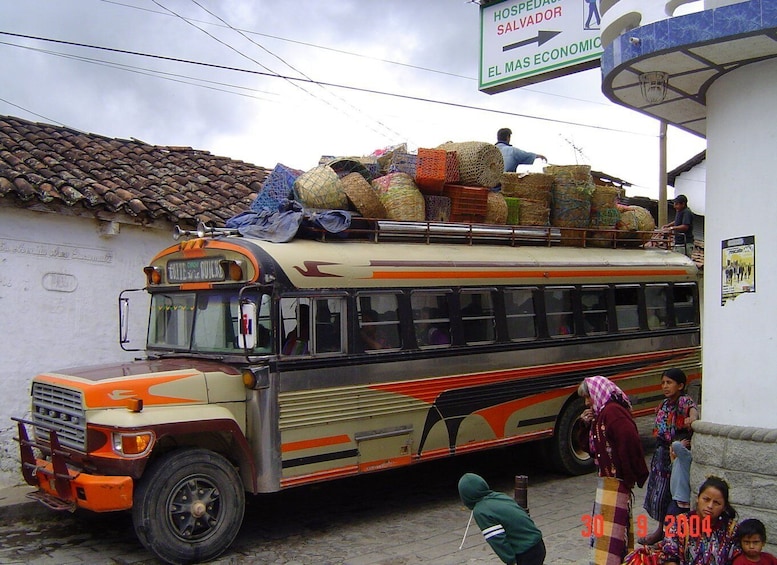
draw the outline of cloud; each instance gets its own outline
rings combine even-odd
[[[0,41],[99,61],[90,62],[0,44],[0,71],[5,78],[0,112],[38,121],[49,121],[104,135],[139,139],[156,144],[187,145],[271,167],[278,161],[303,169],[314,166],[322,154],[370,153],[375,148],[403,141],[413,146],[434,146],[447,140],[493,140],[498,127],[512,127],[516,146],[545,154],[554,163],[588,162],[596,169],[653,188],[657,181],[658,122],[612,104],[602,96],[598,69],[494,95],[486,95],[477,90],[479,51],[479,13],[477,5],[461,0],[364,0],[264,2],[249,0],[83,0],[79,2],[24,1],[0,3],[0,20],[4,31],[147,53],[254,71],[242,72],[3,36]],[[704,141],[670,128],[670,169],[704,148]],[[274,78],[266,72],[376,91],[372,93]],[[387,92],[430,100],[425,102],[377,94]],[[217,15],[244,34],[225,26],[202,7]],[[163,9],[160,5],[190,19],[191,24]],[[597,127],[582,127],[563,122],[585,123]]]

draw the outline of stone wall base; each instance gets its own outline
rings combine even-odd
[[[692,449],[693,459],[691,467],[691,485],[694,496],[698,494],[698,488],[708,476],[715,475],[727,481],[730,487],[730,501],[737,512],[739,521],[749,518],[757,518],[765,524],[769,543],[766,550],[777,555],[777,429],[756,428],[724,425],[698,420],[693,425],[694,432]]]

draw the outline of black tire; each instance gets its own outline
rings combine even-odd
[[[133,524],[137,537],[146,548],[164,562],[176,565],[211,560],[227,549],[239,531],[244,516],[245,495],[239,475],[230,462],[222,456],[209,450],[193,448],[174,451],[155,461],[147,470],[135,489],[132,512]]]
[[[581,398],[577,398],[566,404],[557,422],[555,435],[550,444],[550,460],[554,469],[560,472],[571,475],[580,475],[592,472],[595,467],[594,460],[586,450],[588,439],[587,428],[579,417],[585,409],[585,401]]]

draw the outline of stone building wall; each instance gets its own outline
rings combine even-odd
[[[738,519],[757,518],[765,524],[769,541],[768,552],[777,553],[777,429],[725,425],[703,421],[698,421],[693,424],[694,431],[692,452],[691,479],[692,491],[698,495],[698,488],[708,475],[715,475],[724,479],[730,484],[730,501],[738,513]]]

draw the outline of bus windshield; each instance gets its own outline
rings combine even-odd
[[[239,340],[239,331],[240,309],[237,291],[223,291],[203,292],[186,292],[157,293],[152,296],[147,345],[149,349],[162,349],[179,351],[209,353],[240,353],[244,351]],[[257,343],[251,353],[258,354],[271,352],[270,327],[270,297],[265,294],[251,296],[251,300],[256,300],[258,308],[257,325]]]

